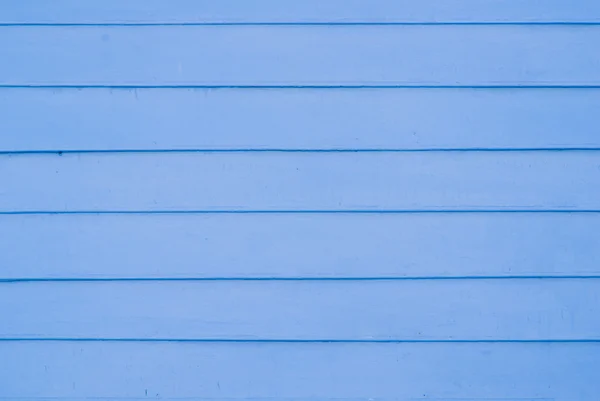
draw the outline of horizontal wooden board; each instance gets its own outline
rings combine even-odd
[[[87,215],[0,215],[0,279],[76,278],[99,279],[124,278],[337,278],[503,276],[579,276],[600,275],[600,237],[597,233],[600,222],[600,214],[537,213],[411,214],[353,214],[171,214]]]
[[[232,149],[375,149],[528,148],[600,148],[596,119],[600,96],[599,89],[363,89],[359,90],[339,89],[136,89],[32,89],[0,88],[0,131],[10,135],[0,135],[0,151],[79,150]]]
[[[600,344],[306,344],[123,343],[0,342],[0,398],[10,400],[66,399],[78,401],[101,400],[161,399],[194,401],[239,400],[265,401],[282,400],[309,401],[319,400],[384,401],[411,401],[419,399],[468,401],[477,400],[512,401],[596,401],[600,390]]]
[[[201,339],[338,340],[600,340],[600,279],[531,279],[526,280],[411,280],[349,281],[166,281],[61,282],[5,283],[0,285],[0,310],[11,311],[2,318],[0,338],[38,338]]]
[[[374,210],[488,210],[540,210],[544,209],[575,210],[600,209],[600,151],[576,152],[524,152],[326,153],[249,152],[133,153],[0,155],[0,211],[103,211],[228,210],[239,211],[272,210]]]
[[[600,38],[600,26],[308,26],[130,26],[38,27],[0,26],[0,59],[9,61],[0,64],[0,85],[284,85],[407,85],[412,86],[467,85],[600,85],[600,53],[597,49]]]
[[[533,1],[527,0],[482,1],[474,0],[351,0],[309,0],[301,1],[255,0],[251,2],[243,0],[129,0],[125,2],[118,0],[89,0],[84,3],[77,0],[54,0],[50,3],[43,0],[21,0],[0,5],[0,23],[7,23],[250,23],[273,22],[277,23],[368,22],[554,22],[600,21],[600,8],[596,2],[585,0],[574,0],[567,2],[560,0]]]

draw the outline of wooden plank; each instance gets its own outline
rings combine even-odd
[[[600,310],[600,279],[530,279],[526,280],[431,280],[223,281],[146,281],[5,283],[0,286],[0,310],[11,311],[3,317],[0,329],[0,338],[79,338],[231,340],[255,339],[280,340],[565,340],[600,340],[600,321],[597,317]]]
[[[251,3],[241,0],[129,0],[125,2],[118,0],[97,0],[82,2],[75,0],[54,0],[50,3],[43,0],[22,0],[18,2],[6,2],[0,5],[0,22],[5,23],[220,23],[264,23],[390,22],[530,22],[600,22],[600,8],[596,2],[584,0],[574,0],[567,2],[563,0],[530,1],[526,0],[490,1],[484,2],[476,0],[360,0],[356,1],[340,0],[313,0],[297,1],[255,0]]]
[[[419,399],[442,400],[546,401],[596,401],[600,390],[600,343],[562,344],[291,344],[178,343],[174,344],[116,343],[0,342],[0,398],[13,400],[17,399],[38,400],[47,398],[83,401],[91,398],[104,401],[154,398],[195,401],[238,400],[266,401],[279,400],[312,401],[319,399],[362,401],[406,401]]]
[[[600,90],[594,89],[506,89],[502,90],[470,89],[364,89],[360,90],[330,89],[140,89],[15,89],[5,88],[0,91],[0,131],[11,134],[0,136],[0,151],[77,150],[234,149],[364,149],[537,148],[600,148],[600,138],[596,129]]]
[[[451,214],[233,214],[47,215],[0,215],[0,279],[86,278],[91,279],[124,278],[342,278],[500,276],[581,276],[600,275],[600,237],[596,234],[600,223],[600,214],[493,213]]]
[[[0,59],[9,61],[0,64],[0,85],[131,85],[135,86],[222,85],[262,85],[273,86],[316,85],[467,86],[540,85],[545,86],[600,85],[600,53],[596,50],[600,39],[600,26],[295,26],[130,26],[36,27],[6,26],[0,28]]]
[[[186,153],[133,153],[4,155],[0,157],[0,163],[3,173],[0,177],[0,211],[158,211],[221,210],[244,211],[269,210],[379,211],[394,210],[545,210],[579,210],[600,209],[600,152],[586,151],[582,152],[513,152],[337,153],[286,152]]]

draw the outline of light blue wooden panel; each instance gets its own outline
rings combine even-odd
[[[0,60],[0,85],[268,85],[353,85],[367,86],[376,85],[451,85],[482,85],[486,86],[519,85],[559,86],[564,85],[600,85],[600,26],[309,26],[128,26],[44,27],[0,26]]]
[[[0,338],[202,339],[341,340],[600,340],[600,279],[531,279],[527,280],[479,280],[288,281],[84,282],[49,282],[0,284],[0,310],[11,311],[2,319]]]
[[[0,90],[0,133],[0,151],[75,150],[235,149],[386,149],[511,148],[600,148],[597,113],[600,103],[600,90],[596,89],[366,89],[358,90],[336,89],[141,89],[4,89]]]
[[[591,21],[600,22],[600,6],[594,0],[548,0],[542,1],[520,0],[487,1],[475,0],[308,0],[301,1],[259,0],[248,1],[244,0],[90,0],[83,2],[76,0],[21,0],[17,2],[5,1],[0,7],[0,22],[5,23],[202,23],[311,22],[477,22],[485,21],[496,22],[568,22]]]
[[[141,343],[126,343],[0,342],[0,397],[9,400],[21,399],[34,400],[65,399],[77,401],[100,400],[164,399],[193,401],[240,400],[266,401],[281,400],[312,401],[316,400],[387,401],[440,400],[549,401],[597,401],[600,388],[600,343],[560,344],[480,344],[323,344]]]
[[[600,152],[582,151],[578,152],[523,152],[325,153],[286,152],[258,153],[249,152],[86,154],[3,155],[0,159],[1,179],[0,211],[94,211],[285,210],[495,210],[577,210],[600,209]]]
[[[0,215],[0,279],[86,278],[91,279],[130,278],[335,278],[502,276],[579,276],[600,275],[600,234],[600,213],[568,213],[354,214],[208,214]]]
[[[120,400],[157,398],[177,400],[394,400],[597,401],[600,390],[599,249],[600,151],[539,151],[539,149],[599,148],[595,130],[600,80],[600,6],[591,1],[463,0],[383,1],[333,0],[321,2],[149,0],[27,1],[0,3],[0,246],[0,368],[0,400]],[[12,154],[11,152],[131,150],[125,153]],[[306,152],[306,150],[388,150],[385,152]],[[483,211],[546,211],[542,213],[479,213]],[[251,150],[296,149],[302,152],[247,152]],[[161,152],[205,149],[243,152]],[[438,149],[496,150],[491,152],[442,151]],[[215,91],[201,87],[232,87]]]

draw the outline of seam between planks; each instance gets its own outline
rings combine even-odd
[[[6,88],[9,89],[600,89],[600,84],[504,84],[491,85],[487,84],[475,85],[457,85],[419,84],[391,84],[381,85],[375,84],[371,85],[365,84],[327,84],[323,85],[309,84],[292,84],[284,85],[280,84],[268,85],[250,84],[246,85],[208,84],[166,84],[162,85],[138,84],[12,84],[0,83],[0,89]]]
[[[437,214],[488,213],[596,213],[600,213],[600,209],[453,209],[430,209],[428,210],[406,209],[404,210],[88,210],[66,211],[38,210],[16,211],[0,211],[0,216],[5,215],[100,215],[110,214],[112,215],[129,214],[135,215],[144,214],[251,214]]]
[[[0,150],[0,156],[9,155],[37,155],[54,154],[60,156],[64,154],[73,154],[136,153],[433,153],[454,152],[458,153],[469,152],[586,152],[593,152],[600,151],[600,147],[592,146],[588,147],[509,147],[489,148],[485,147],[437,148],[319,148],[209,148],[189,148],[175,149],[169,148],[147,149],[75,149],[63,150],[59,149],[55,150]]]
[[[560,339],[247,339],[191,338],[104,338],[87,337],[85,338],[75,337],[40,337],[36,338],[20,337],[7,337],[5,338],[0,338],[0,342],[152,342],[156,343],[165,342],[190,343],[351,343],[393,344],[402,343],[600,343],[600,339],[594,338]]]
[[[343,281],[425,281],[444,280],[449,281],[472,280],[562,280],[579,280],[600,279],[600,274],[564,275],[498,275],[478,276],[474,275],[454,276],[392,276],[370,277],[320,277],[316,276],[288,277],[94,277],[58,277],[4,278],[0,278],[0,284],[19,283],[54,282],[160,282],[198,281],[200,282],[211,281]]]
[[[319,22],[315,21],[299,21],[295,22],[291,21],[266,21],[244,22],[238,21],[188,22],[108,22],[1,22],[0,27],[113,27],[117,27],[122,26],[126,27],[175,26],[227,26],[531,26],[600,26],[600,21],[514,21],[386,21],[323,21]]]

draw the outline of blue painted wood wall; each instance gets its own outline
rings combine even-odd
[[[21,0],[0,2],[0,400],[325,400],[598,401],[600,397],[600,2],[589,0],[254,0]]]

